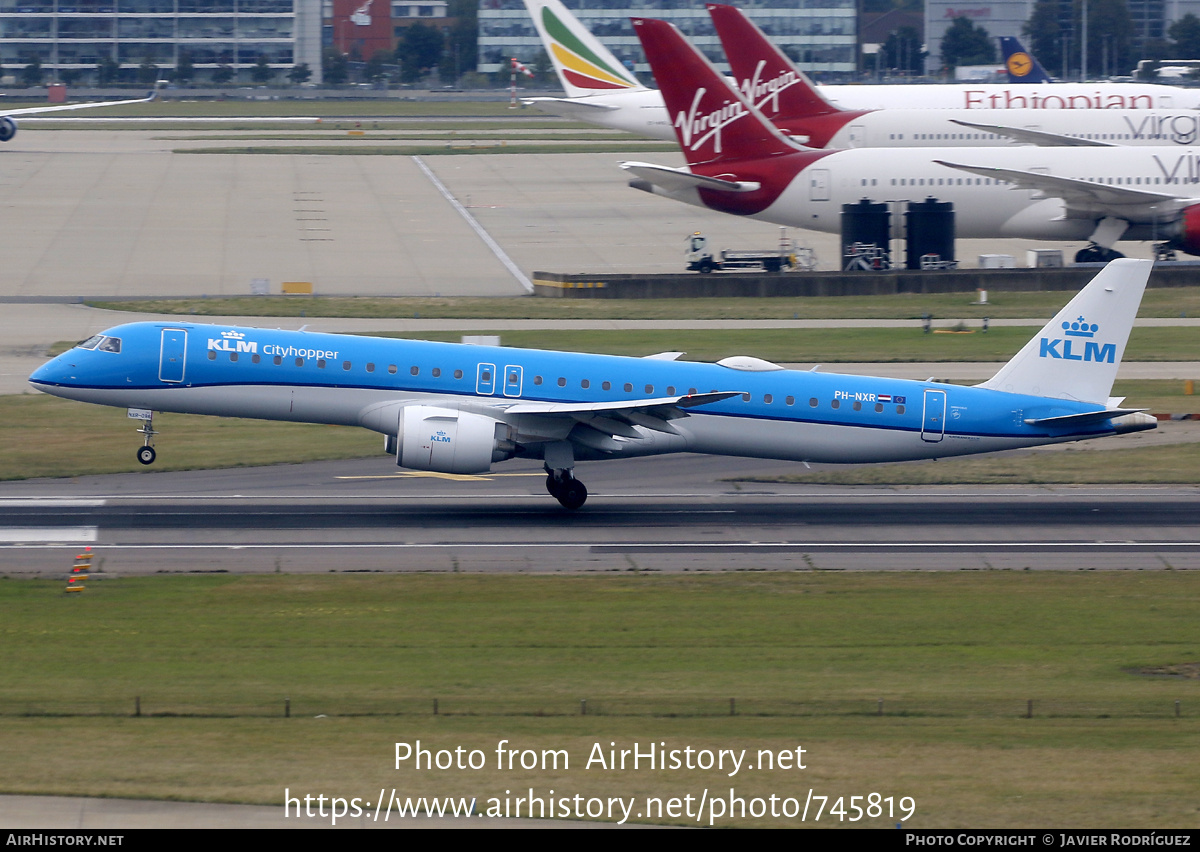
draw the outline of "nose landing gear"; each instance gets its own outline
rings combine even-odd
[[[156,452],[151,442],[153,437],[158,434],[153,428],[152,420],[153,412],[141,409],[129,409],[129,416],[141,420],[143,425],[136,431],[144,436],[144,444],[136,452],[136,459],[143,465],[150,465],[156,460]]]

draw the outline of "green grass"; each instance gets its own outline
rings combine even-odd
[[[296,98],[279,100],[189,100],[168,95],[156,102],[93,109],[86,112],[88,117],[135,117],[146,118],[197,117],[244,118],[308,115],[350,118],[365,117],[387,117],[401,119],[415,119],[426,118],[503,119],[507,126],[522,127],[542,124],[559,125],[569,124],[532,108],[510,109],[508,101],[425,101],[402,100],[399,94],[394,99],[328,100]],[[130,97],[140,96],[131,92]]]
[[[858,485],[1010,484],[1170,484],[1195,485],[1200,468],[1200,443],[1185,443],[1127,449],[1097,448],[1087,442],[1063,448],[1013,452],[984,456],[893,464],[855,465],[829,469],[825,468],[808,473],[773,477],[756,476],[736,479],[731,481]]]
[[[332,155],[421,156],[444,155],[501,154],[608,153],[634,153],[650,151],[669,151],[673,148],[665,143],[604,143],[594,144],[590,142],[494,143],[475,144],[466,139],[460,144],[429,145],[415,144],[401,144],[384,146],[347,140],[345,147],[319,145],[237,146],[172,149],[175,154],[217,154],[286,155]]]
[[[500,335],[504,346],[639,356],[665,351],[684,351],[688,360],[715,361],[732,355],[751,355],[776,362],[833,364],[839,362],[903,362],[1008,361],[1039,329],[1032,327],[993,328],[989,333],[955,334],[923,333],[918,325],[910,329],[872,328],[783,329],[559,330],[555,329],[497,330],[483,326],[451,332],[375,332],[376,336],[458,342],[462,335]],[[1131,336],[1124,355],[1127,361],[1179,361],[1200,360],[1200,335],[1193,327],[1137,328]]]
[[[62,400],[42,394],[0,396],[0,480],[101,474],[147,470],[133,458],[143,439],[136,431],[140,423],[128,418],[125,410]],[[381,453],[383,438],[364,429],[161,413],[155,415],[154,426],[161,433],[155,441],[160,453],[153,470],[207,469],[360,457]]]
[[[505,790],[592,796],[681,796],[735,789],[740,796],[883,795],[915,797],[914,826],[1096,826],[1179,828],[1197,825],[1195,748],[1200,744],[1200,681],[1140,674],[1143,669],[1200,660],[1200,579],[1187,572],[1033,572],[837,574],[804,573],[689,576],[535,577],[476,575],[303,575],[168,577],[92,581],[84,593],[68,597],[51,581],[0,581],[6,664],[0,699],[0,734],[6,743],[3,791],[280,803],[284,792],[366,797],[383,787],[408,795],[503,796]],[[805,770],[705,771],[603,770],[584,766],[596,742],[607,748],[662,742],[669,748],[805,749]],[[396,769],[394,743],[420,741],[428,749],[480,748],[489,764],[479,771]],[[498,770],[493,763],[500,739],[519,749],[567,749],[571,766],[554,770]],[[143,717],[130,718],[135,697],[141,697]],[[282,719],[284,698],[291,698],[292,719]],[[1021,719],[1031,699],[1035,717]]]
[[[206,316],[281,316],[395,318],[562,319],[920,319],[924,314],[959,319],[1052,317],[1074,294],[1070,292],[991,292],[989,306],[973,305],[974,294],[908,294],[889,296],[786,298],[613,299],[499,298],[414,298],[278,296],[91,302],[90,306],[113,310]],[[1200,287],[1153,289],[1146,292],[1138,315],[1144,317],[1200,316]]]

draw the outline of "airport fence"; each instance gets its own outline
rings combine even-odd
[[[474,696],[329,698],[324,696],[267,697],[257,700],[222,701],[178,695],[157,695],[151,692],[123,697],[40,700],[34,697],[0,696],[0,717],[149,717],[258,718],[474,716],[479,717],[569,717],[573,716],[665,718],[769,717],[792,718],[878,717],[951,718],[1200,719],[1200,698],[1186,698],[1192,691],[1180,689],[1181,699],[1136,697],[1072,698],[965,698],[943,697],[828,698],[799,700],[741,699],[734,697],[672,696],[650,697],[599,696],[577,699],[559,696],[505,700]]]

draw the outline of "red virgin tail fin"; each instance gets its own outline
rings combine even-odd
[[[772,121],[809,118],[843,112],[820,94],[808,79],[791,61],[740,9],[728,5],[708,4],[707,7],[738,86],[744,97]]]
[[[735,91],[706,58],[692,47],[672,24],[660,20],[633,18],[632,22],[662,93],[679,142],[689,166],[728,160],[767,158],[805,150],[785,137]]]

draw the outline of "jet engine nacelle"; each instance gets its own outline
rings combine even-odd
[[[508,425],[498,420],[482,415],[428,406],[406,406],[401,411],[397,441],[397,465],[406,468],[456,474],[473,474],[488,472],[493,461],[500,461],[511,457],[516,449],[508,439]]]
[[[17,133],[17,123],[11,116],[0,116],[0,142],[7,142],[14,138]]]
[[[1200,203],[1185,208],[1168,233],[1171,246],[1193,255],[1200,255]]]

